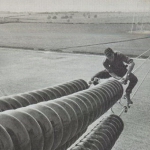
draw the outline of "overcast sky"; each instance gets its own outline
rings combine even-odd
[[[90,11],[94,12],[105,11],[150,11],[150,0],[0,0],[0,11],[11,11],[20,12],[24,11],[26,12],[30,11],[35,12],[47,12],[70,11]]]

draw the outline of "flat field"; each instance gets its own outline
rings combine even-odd
[[[150,14],[149,12],[145,13],[99,13],[95,12],[91,13],[87,12],[72,12],[68,13],[64,12],[58,13],[21,13],[1,12],[0,15],[1,24],[0,25],[0,32],[1,36],[0,41],[0,47],[11,48],[19,48],[37,50],[44,50],[64,52],[84,53],[97,54],[102,54],[104,49],[107,47],[111,47],[115,50],[120,51],[133,56],[140,55],[144,51],[150,47],[149,39],[150,37],[150,22],[149,18]],[[68,23],[68,17],[70,20]],[[50,21],[47,20],[54,20]]]
[[[131,24],[60,24],[38,23],[7,23],[3,24],[0,24],[0,32],[1,36],[0,41],[0,47],[11,48],[17,48],[37,50],[43,50],[65,52],[83,53],[98,54],[102,54],[106,47],[110,47],[115,50],[123,52],[129,55],[140,55],[142,52],[147,50],[150,46],[149,38],[149,34],[143,33],[130,33]]]

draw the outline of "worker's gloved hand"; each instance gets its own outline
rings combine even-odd
[[[101,80],[99,78],[95,77],[93,83],[95,85],[99,84],[99,80]]]
[[[88,81],[88,84],[91,85],[93,83],[90,79],[90,81]]]
[[[87,83],[90,85],[92,84],[95,85],[99,84],[100,79],[96,77],[95,76],[94,80],[91,81],[91,80]]]

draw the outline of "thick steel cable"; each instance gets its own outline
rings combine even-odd
[[[79,145],[79,148],[83,146],[84,150],[85,149],[87,148],[87,144],[84,148],[84,143],[87,143],[87,141],[89,145],[91,143],[89,143],[92,139],[92,141],[98,138],[97,135],[100,135],[98,134],[101,129],[102,132],[100,133],[104,133],[103,132],[103,129],[106,129],[109,125],[107,124],[107,127],[105,128],[104,126],[106,125],[106,121],[108,123],[109,121],[112,122],[110,121],[112,120],[108,120],[113,116],[116,116],[117,117],[117,115],[111,115],[107,117],[102,119],[102,120],[97,123],[99,124],[97,124],[86,134],[81,137],[76,143],[71,146],[68,150],[73,149],[77,146],[78,147]],[[115,122],[115,125],[118,121],[119,124],[117,124],[117,128],[114,129],[117,130],[119,126],[120,128],[121,126],[121,125],[123,122],[121,124],[120,120],[117,119],[117,122]],[[111,134],[111,140],[113,135],[114,136],[116,133],[117,132],[113,132],[113,134],[107,130],[107,133],[109,132],[109,136]],[[107,145],[109,147],[110,143],[108,145],[105,142],[105,146],[100,142],[103,146],[102,147],[106,149],[108,148],[104,147]],[[118,118],[122,119],[119,116],[118,115]],[[111,132],[113,129],[110,127],[109,129],[111,128]],[[97,134],[95,134],[96,136],[94,136],[94,134],[95,132]],[[110,125],[113,125],[114,121],[113,123]],[[109,138],[108,136],[108,140],[110,140]],[[98,147],[98,145],[94,142],[96,144],[95,146],[97,145]],[[113,138],[114,139],[116,137],[113,137]],[[113,145],[114,144],[110,145],[113,146]],[[100,148],[99,146],[98,148],[96,149]],[[108,135],[108,134],[104,134],[107,135]],[[113,127],[115,127],[114,125]]]
[[[78,139],[77,140],[74,144],[67,149],[67,150],[71,150],[72,147],[77,143],[78,143],[85,138],[86,138],[86,136],[90,135],[91,132],[92,131],[101,123],[101,121],[105,120],[104,119],[104,118],[95,125],[94,126],[90,131],[90,132],[87,132],[86,134],[86,132]]]
[[[74,144],[75,145],[77,143],[78,143],[89,135],[90,135],[90,134],[102,121],[108,117],[108,116],[104,118],[103,119],[98,121],[98,123],[96,123],[90,131],[91,132],[88,132],[82,135],[72,146],[67,149],[68,150],[70,150]]]

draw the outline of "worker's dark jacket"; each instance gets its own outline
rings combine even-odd
[[[114,73],[118,76],[122,77],[126,74],[127,70],[127,64],[128,64],[134,61],[132,60],[134,59],[129,58],[129,57],[124,55],[124,54],[117,52],[115,52],[114,57],[115,57],[113,62],[110,61],[106,58],[103,63],[104,66],[109,73]]]

